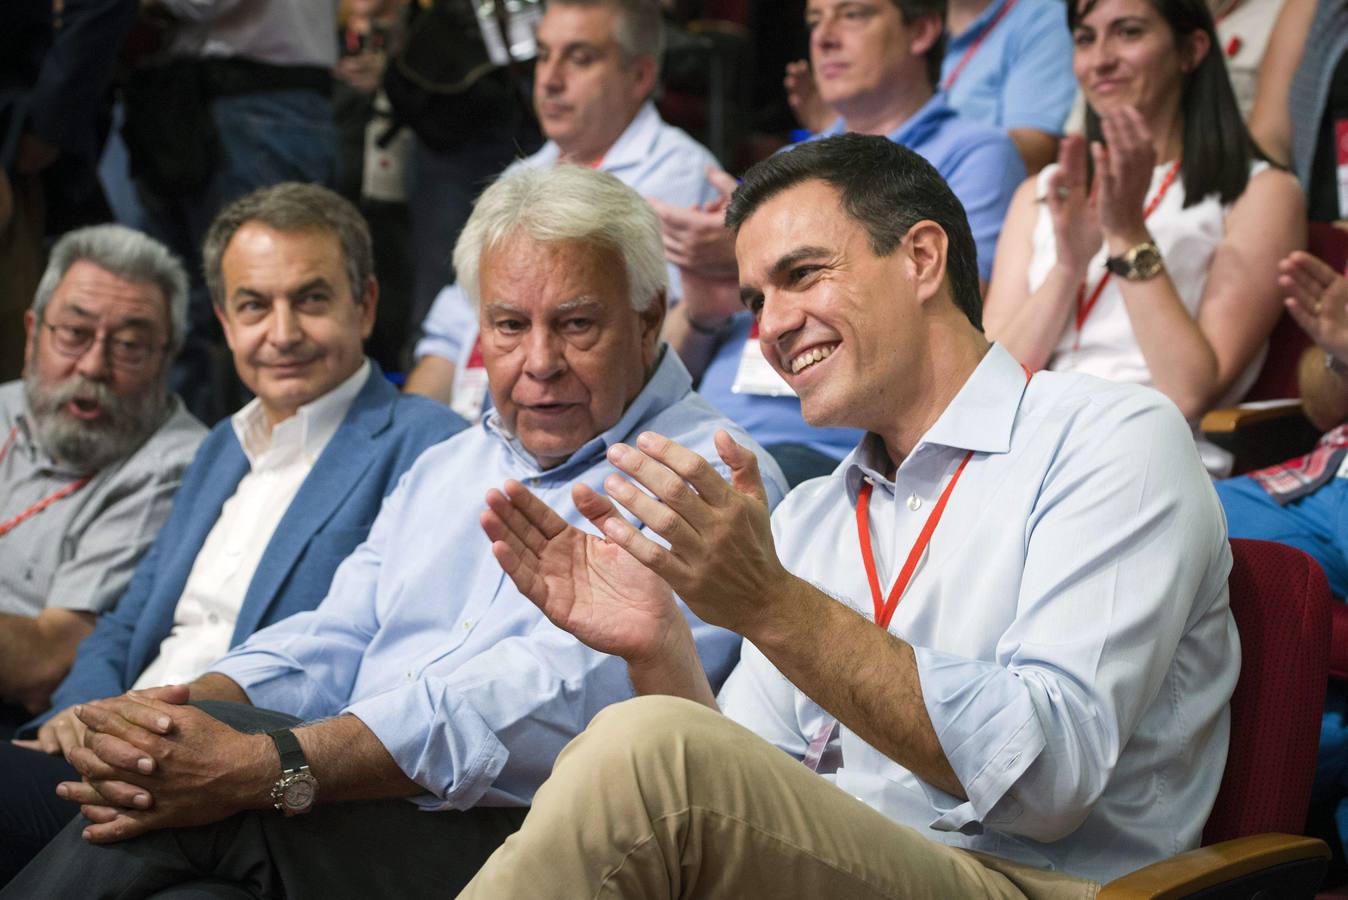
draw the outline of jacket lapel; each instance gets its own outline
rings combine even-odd
[[[305,479],[278,525],[260,560],[239,613],[232,641],[236,645],[255,631],[278,599],[280,589],[314,535],[340,507],[365,470],[375,458],[378,448],[376,436],[390,425],[397,392],[384,378],[378,366],[372,363],[370,376],[340,425]]]

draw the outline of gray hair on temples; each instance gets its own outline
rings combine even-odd
[[[482,254],[503,244],[510,237],[518,233],[536,242],[584,241],[603,245],[618,254],[624,266],[631,305],[638,312],[644,311],[668,285],[659,220],[649,203],[638,193],[609,174],[567,163],[550,167],[521,170],[498,179],[479,198],[455,246],[453,261],[459,286],[474,305],[480,303],[479,268]]]
[[[665,47],[664,21],[658,0],[552,0],[551,5],[560,5],[590,7],[609,7],[617,12],[614,37],[627,62],[642,56],[652,56],[658,64],[662,59]]]
[[[213,221],[203,242],[203,266],[206,283],[215,306],[224,306],[222,258],[235,233],[245,224],[257,222],[282,232],[324,231],[334,234],[338,240],[353,299],[359,303],[363,295],[365,285],[373,273],[374,263],[371,237],[367,223],[353,204],[332,190],[316,184],[285,182],[254,191],[226,206]]]
[[[103,224],[76,229],[63,235],[54,245],[30,308],[41,322],[48,303],[67,272],[76,262],[87,261],[126,281],[154,284],[164,296],[170,340],[174,349],[180,346],[185,335],[189,280],[182,262],[158,241],[136,230],[116,224]]]

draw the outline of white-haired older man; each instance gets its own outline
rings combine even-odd
[[[719,168],[712,154],[683,131],[664,122],[650,97],[657,83],[664,40],[662,13],[654,0],[552,0],[537,30],[538,54],[533,101],[547,143],[534,154],[513,164],[506,172],[571,163],[608,172],[655,203],[683,208],[714,200],[720,193],[708,176],[708,168]],[[477,343],[476,317],[459,284],[442,289],[422,324],[424,335],[415,348],[416,364],[409,376],[407,390],[450,403],[456,411],[472,421],[482,414],[487,382]],[[671,289],[679,294],[678,270],[670,265]]]
[[[160,243],[123,226],[103,225],[72,231],[56,244],[25,320],[26,336],[24,379],[0,385],[0,588],[0,718],[0,732],[7,732],[47,706],[50,693],[69,668],[79,641],[91,630],[95,615],[114,604],[167,516],[181,476],[206,431],[166,389],[165,374],[183,331],[187,281],[182,265]]]
[[[651,429],[672,435],[721,469],[712,438],[725,429],[759,455],[769,504],[783,495],[782,477],[769,457],[695,393],[680,359],[659,342],[666,282],[658,219],[646,201],[611,175],[570,165],[509,175],[483,193],[458,242],[454,263],[468,294],[478,300],[483,352],[495,408],[484,422],[425,452],[386,500],[366,542],[343,563],[320,606],[259,631],[176,696],[125,698],[86,704],[78,714],[94,737],[69,757],[87,780],[62,786],[88,817],[72,823],[10,885],[3,896],[149,895],[190,881],[237,884],[267,896],[452,896],[518,824],[561,748],[600,709],[633,693],[622,661],[590,650],[546,620],[502,572],[480,530],[481,497],[496,507],[523,485],[567,510],[570,524],[596,530],[568,501],[574,485],[597,489],[616,473],[608,449]],[[690,616],[694,643],[713,683],[721,682],[737,655],[737,639]]]

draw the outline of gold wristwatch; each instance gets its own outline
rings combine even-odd
[[[1147,241],[1134,246],[1121,255],[1108,257],[1105,264],[1107,269],[1112,273],[1130,281],[1140,281],[1149,279],[1159,274],[1164,268],[1164,263],[1159,249],[1155,243]]]

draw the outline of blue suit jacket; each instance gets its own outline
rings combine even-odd
[[[398,394],[376,367],[285,512],[264,552],[247,590],[231,641],[233,647],[264,626],[317,606],[326,594],[335,569],[366,536],[384,498],[423,450],[461,430],[467,424],[445,406],[422,397]],[[103,615],[92,633],[81,642],[72,670],[53,695],[51,710],[20,729],[28,734],[50,715],[73,704],[120,694],[128,689],[154,658],[172,627],[176,607],[196,557],[222,509],[249,467],[228,418],[212,429],[185,474],[169,518],[114,609]]]

